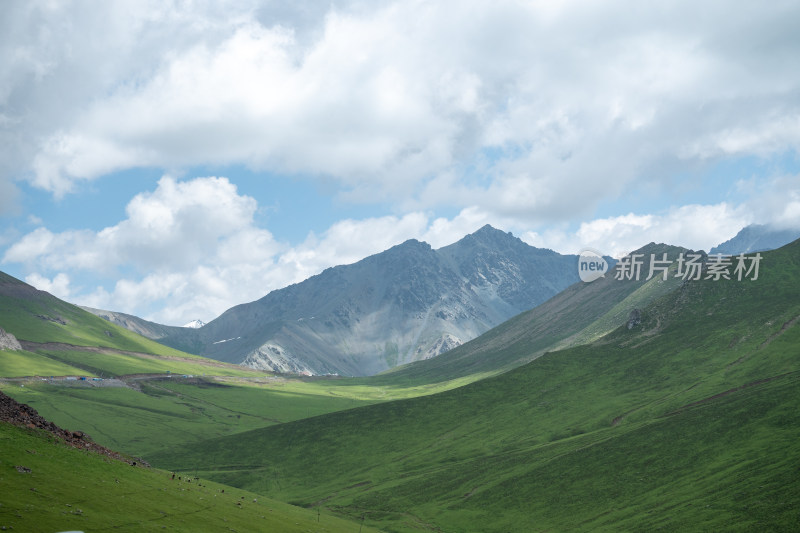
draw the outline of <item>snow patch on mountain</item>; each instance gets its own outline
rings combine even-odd
[[[213,342],[212,344],[216,345],[236,340],[241,339],[241,336],[233,338],[225,339]]]

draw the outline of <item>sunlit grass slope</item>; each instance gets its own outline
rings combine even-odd
[[[688,282],[642,309],[642,322],[630,328],[623,326],[593,344],[547,354],[511,372],[436,395],[369,406],[198,443],[150,456],[155,463],[169,467],[207,464],[204,475],[302,505],[324,502],[325,506],[368,519],[390,530],[415,531],[422,524],[445,531],[630,530],[694,530],[793,531],[800,527],[800,379],[800,241],[764,255],[759,280]]]
[[[55,376],[72,375],[84,373],[86,372],[82,369],[68,364],[58,360],[53,359],[43,355],[26,351],[12,351],[0,350],[0,376],[5,377],[37,376]],[[87,375],[93,375],[91,372]]]
[[[430,393],[454,386],[459,382],[406,387],[343,379],[304,379],[272,376],[263,372],[187,354],[162,346],[112,324],[0,272],[0,326],[19,338],[28,349],[20,351],[0,351],[0,388],[18,400],[32,405],[44,415],[62,426],[87,432],[102,444],[137,455],[144,455],[161,448],[244,431],[378,402]],[[2,380],[24,376],[49,376],[124,377],[109,387],[107,383],[28,380]],[[133,375],[172,375],[170,380],[147,380]],[[185,379],[186,374],[200,379]]]
[[[227,385],[216,382],[177,379],[139,380],[137,388],[119,387],[64,386],[40,382],[23,384],[8,383],[1,389],[18,401],[32,406],[44,416],[62,427],[86,432],[100,444],[145,458],[152,452],[167,447],[178,447],[187,443],[240,432],[363,405],[370,402],[321,394],[285,391],[275,388]]]
[[[0,271],[0,327],[13,334],[19,339],[39,343],[57,342],[81,346],[99,346],[162,355],[186,355],[182,352],[169,348],[110,323],[83,310],[78,307],[63,301],[43,291],[38,290]]]
[[[0,377],[66,375],[113,376],[142,373],[209,374],[227,376],[254,376],[264,374],[235,365],[231,365],[189,354],[162,345],[104,320],[75,306],[0,272],[0,328],[14,335],[27,349],[23,351],[0,351]]]

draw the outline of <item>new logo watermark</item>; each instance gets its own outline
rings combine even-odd
[[[698,280],[703,279],[717,281],[721,279],[741,281],[746,278],[752,281],[758,280],[760,263],[762,258],[760,253],[748,256],[744,254],[736,256],[727,256],[720,254],[709,256],[697,253],[679,254],[676,259],[669,259],[666,252],[661,254],[650,254],[649,262],[644,262],[645,254],[630,254],[620,259],[615,266],[614,279],[639,281],[644,271],[647,275],[645,281],[649,280],[658,275],[665,281],[670,274],[670,269],[674,263],[677,267],[672,270],[672,276],[686,280]],[[608,269],[608,264],[601,252],[593,249],[584,249],[579,253],[578,272],[581,280],[588,283],[604,276]]]
[[[585,282],[591,282],[605,275],[608,270],[608,264],[601,252],[596,250],[587,248],[582,250],[579,254],[578,265],[578,271],[580,279]]]

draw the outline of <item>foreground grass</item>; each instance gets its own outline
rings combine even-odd
[[[575,400],[570,406],[560,394],[550,404],[544,395],[532,393],[528,405],[517,391],[506,403],[481,391],[455,390],[449,402],[437,405],[419,400],[389,403],[190,446],[152,459],[167,466],[198,464],[202,475],[303,505],[322,505],[355,516],[365,512],[372,523],[393,531],[414,531],[421,522],[450,531],[532,531],[548,529],[671,530],[796,530],[800,507],[796,458],[800,455],[800,388],[797,373],[748,387],[696,405],[686,404],[661,415],[614,423],[615,413],[625,413],[609,401],[582,415],[587,405]],[[573,373],[567,364],[552,373]],[[486,405],[484,409],[467,408],[471,405]]]
[[[54,531],[77,530],[90,532],[103,530],[136,531],[162,530],[191,532],[214,531],[348,532],[355,533],[361,525],[324,513],[298,508],[251,493],[201,479],[197,480],[181,473],[173,480],[169,472],[153,469],[135,467],[100,455],[71,448],[43,432],[19,428],[0,422],[0,527],[17,531]],[[375,531],[365,526],[364,531]]]
[[[588,530],[689,531],[797,531],[800,526],[800,494],[797,475],[800,429],[800,381],[797,374],[754,386],[627,428],[605,430],[599,435],[578,438],[563,455],[548,461],[535,460],[538,453],[531,451],[527,465],[517,467],[515,473],[489,489],[477,491],[463,507],[478,514],[491,509],[517,509],[504,515],[490,529],[497,531],[516,529],[550,527]],[[487,469],[502,468],[502,463],[515,459],[499,457],[485,465]]]

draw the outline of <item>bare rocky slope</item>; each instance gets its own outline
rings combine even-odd
[[[0,328],[0,350],[5,350],[14,351],[23,350],[21,345],[14,335],[11,334]]]
[[[233,307],[200,329],[157,327],[151,323],[139,332],[164,344],[216,359],[267,370],[313,374],[372,375],[399,365],[436,356],[474,338],[519,313],[539,305],[578,280],[577,258],[530,246],[514,236],[487,225],[451,245],[435,250],[427,243],[411,240],[353,264],[330,268],[302,282],[270,293],[257,301]]]

